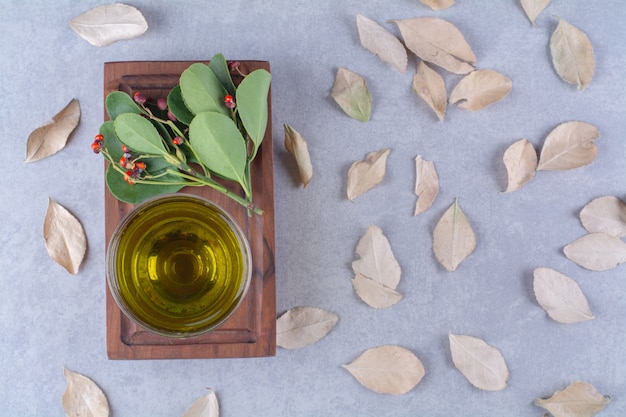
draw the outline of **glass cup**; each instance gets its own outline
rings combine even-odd
[[[108,286],[118,306],[125,315],[139,326],[156,334],[169,337],[192,337],[211,331],[221,325],[236,311],[246,294],[251,280],[252,260],[248,241],[240,228],[230,215],[217,205],[203,198],[181,193],[177,193],[154,198],[139,205],[122,220],[115,230],[108,247],[106,264]]]

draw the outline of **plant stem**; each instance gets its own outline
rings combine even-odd
[[[195,183],[208,186],[222,193],[248,209],[248,213],[253,212],[257,214],[263,214],[264,211],[254,205],[249,197],[248,191],[245,195],[249,198],[244,198],[228,189],[223,185],[207,177],[202,176],[198,172],[194,175],[187,174],[176,170],[167,169],[168,173],[179,176],[193,183]]]

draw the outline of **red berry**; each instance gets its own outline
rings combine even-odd
[[[94,153],[100,153],[100,152],[102,149],[102,141],[95,140],[91,145],[91,147]]]
[[[132,171],[128,170],[124,175],[124,180],[128,183],[132,185],[134,182],[132,176],[133,175]]]
[[[172,141],[173,144],[178,146],[183,144],[184,140],[182,137],[177,136],[173,138]]]
[[[142,105],[147,101],[146,97],[140,92],[135,92],[133,96],[134,101],[139,104]]]
[[[146,169],[146,164],[144,162],[140,161],[136,162],[135,162],[133,166],[134,169],[137,169],[142,171]]]
[[[157,107],[161,110],[165,110],[167,107],[167,99],[163,97],[160,97],[157,101]]]
[[[130,149],[129,148],[122,144],[121,148],[124,153],[130,153]]]
[[[232,96],[233,95],[226,95],[224,98],[224,102],[226,107],[230,109],[233,109],[236,105],[236,104]]]
[[[99,134],[95,135],[94,139],[96,142],[100,142],[104,140],[104,136],[102,134]]]

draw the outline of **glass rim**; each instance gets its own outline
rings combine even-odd
[[[115,227],[107,246],[105,265],[107,286],[116,304],[125,317],[140,327],[154,334],[171,338],[188,338],[205,334],[216,329],[225,323],[240,307],[248,292],[252,278],[252,255],[248,239],[239,225],[228,211],[218,204],[205,197],[182,192],[159,195],[148,199],[138,204],[129,211]],[[130,307],[119,293],[117,280],[116,261],[117,248],[122,233],[141,211],[161,203],[178,199],[190,200],[203,205],[212,207],[218,211],[223,221],[235,234],[244,259],[244,269],[242,282],[238,289],[242,293],[237,302],[233,305],[228,313],[217,321],[199,329],[187,332],[183,331],[175,331],[154,326],[149,324],[138,318]]]

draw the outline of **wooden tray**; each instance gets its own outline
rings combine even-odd
[[[275,256],[273,166],[273,147],[271,133],[271,99],[269,118],[264,140],[251,167],[254,203],[264,210],[264,214],[249,217],[243,207],[208,187],[186,187],[181,192],[204,196],[220,205],[234,217],[247,235],[251,247],[253,263],[252,281],[247,295],[240,307],[229,320],[219,328],[205,335],[182,339],[172,339],[154,335],[144,330],[126,318],[116,304],[107,286],[106,296],[107,351],[109,359],[166,359],[254,357],[275,355],[276,343]],[[121,90],[131,94],[140,90],[147,98],[165,97],[171,88],[176,85],[183,70],[193,63],[192,61],[120,62],[104,63],[104,98],[112,91]],[[105,232],[107,245],[116,226],[134,206],[119,201],[105,188]],[[260,61],[241,61],[240,69],[244,74],[259,68],[270,70],[269,62]]]

